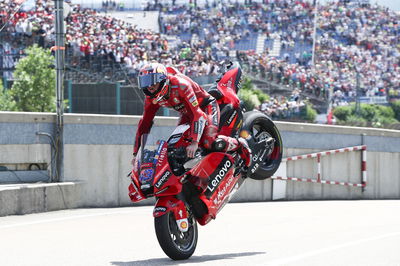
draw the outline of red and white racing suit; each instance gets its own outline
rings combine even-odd
[[[238,150],[240,155],[245,161],[246,166],[250,160],[250,151],[248,149],[242,149],[243,144],[236,139],[231,137],[220,135],[218,137],[219,113],[220,111],[216,100],[207,92],[191,79],[178,71],[174,68],[168,67],[167,69],[168,73],[167,77],[169,81],[169,93],[169,97],[158,102],[146,95],[143,116],[138,125],[133,153],[136,154],[140,146],[140,140],[142,135],[150,132],[153,123],[153,119],[157,111],[161,106],[165,107],[172,108],[180,113],[181,117],[178,125],[183,124],[190,124],[190,140],[199,142],[199,146],[208,149],[214,149],[218,146],[218,151],[225,152]]]

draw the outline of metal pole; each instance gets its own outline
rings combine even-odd
[[[356,114],[360,114],[360,73],[358,69],[356,71],[356,111],[355,109],[356,113]]]
[[[57,114],[56,131],[56,148],[57,146],[56,155],[56,165],[57,175],[55,178],[55,182],[63,181],[63,115],[64,107],[63,102],[64,98],[63,91],[64,58],[64,51],[65,46],[64,41],[64,19],[63,4],[63,0],[55,0],[55,20],[56,38],[55,42],[56,70],[56,110]]]
[[[318,14],[318,6],[319,0],[315,0],[314,24],[313,39],[312,56],[312,66],[316,65],[315,64],[315,53],[316,39],[317,33],[316,35],[317,29],[317,24],[318,18],[317,20]]]

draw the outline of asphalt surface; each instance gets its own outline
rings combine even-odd
[[[316,265],[400,265],[400,201],[308,201],[306,202],[273,202],[228,204],[219,214],[216,220],[203,227],[199,227],[199,239],[196,251],[189,260],[176,262],[169,259],[160,248],[155,235],[152,214],[152,207],[139,207],[104,209],[82,209],[16,216],[0,217],[0,265],[38,265],[42,266],[67,265],[115,265],[119,266],[138,265]]]

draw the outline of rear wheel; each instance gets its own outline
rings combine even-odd
[[[160,245],[163,250],[167,256],[174,260],[182,260],[187,259],[192,256],[196,248],[197,243],[198,235],[197,223],[192,214],[188,216],[189,227],[187,232],[182,232],[179,230],[173,211],[166,214],[155,218],[155,229],[157,238]]]
[[[258,142],[271,138],[274,140],[271,144],[265,159],[261,163],[258,168],[254,173],[248,173],[248,177],[258,180],[263,180],[272,176],[278,169],[282,159],[283,145],[281,137],[279,131],[276,126],[269,117],[264,114],[257,111],[252,111],[244,114],[244,120],[242,130],[245,130],[249,132],[251,136],[251,141],[249,141],[250,148],[255,149],[255,147],[250,147]],[[254,163],[253,159],[252,165],[248,169],[252,169]]]

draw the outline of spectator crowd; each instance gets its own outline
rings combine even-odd
[[[151,10],[152,6],[160,10],[160,23],[161,33],[140,29],[133,25],[110,16],[104,16],[94,10],[74,5],[67,19],[66,39],[67,51],[71,56],[70,64],[89,68],[95,60],[101,59],[123,67],[130,76],[134,77],[140,68],[149,61],[156,60],[167,65],[175,65],[183,72],[191,76],[201,76],[218,74],[219,68],[217,62],[228,57],[235,57],[246,67],[251,75],[267,79],[275,83],[325,98],[332,97],[337,105],[355,97],[358,83],[364,96],[399,96],[400,86],[400,38],[399,15],[389,9],[376,5],[350,6],[342,1],[319,5],[317,21],[317,39],[315,45],[315,57],[313,65],[311,50],[313,44],[314,6],[309,0],[266,0],[261,3],[254,3],[241,4],[236,1],[209,1],[204,9],[192,4],[179,6],[166,4],[149,4],[143,8]],[[18,10],[19,5],[12,0],[0,0],[0,27],[6,26],[1,34],[0,57],[0,65],[5,69],[12,68],[26,46],[35,43],[45,48],[52,47],[54,40],[54,3],[50,0],[37,0],[34,9],[28,11]],[[260,55],[253,50],[237,50],[238,44],[244,40],[256,39],[259,34],[265,34],[267,40],[280,39],[281,56],[271,57],[271,47],[267,47]],[[104,1],[103,8],[110,4],[114,5],[115,1]],[[13,12],[17,13],[5,24]]]

